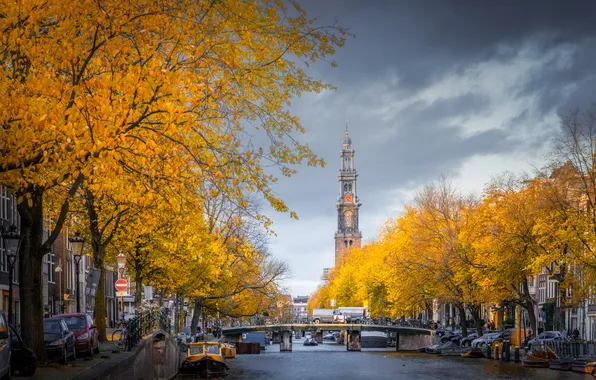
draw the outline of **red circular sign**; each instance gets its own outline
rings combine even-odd
[[[126,291],[128,287],[128,284],[126,280],[122,279],[118,279],[115,283],[115,287],[117,291]]]

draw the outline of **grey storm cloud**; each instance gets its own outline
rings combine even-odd
[[[398,68],[407,80],[401,85],[420,86],[430,83],[447,70],[476,61],[493,58],[510,59],[526,38],[540,37],[543,50],[562,44],[577,41],[596,33],[596,25],[593,21],[596,14],[596,2],[583,0],[566,1],[556,0],[531,0],[479,1],[475,0],[371,1],[340,0],[322,1],[311,0],[304,3],[304,9],[320,19],[322,24],[330,24],[337,20],[356,34],[357,38],[348,42],[348,48],[339,50],[335,57],[345,70],[358,73],[361,78],[367,78],[390,65]],[[357,58],[352,51],[358,51]]]
[[[347,119],[356,155],[359,195],[363,205],[360,218],[365,240],[376,234],[372,220],[374,215],[387,215],[390,206],[408,199],[394,199],[399,194],[436,179],[441,172],[456,173],[473,159],[492,155],[505,158],[523,154],[536,155],[545,149],[557,128],[556,114],[596,101],[596,1],[525,0],[521,1],[436,0],[400,1],[309,0],[299,2],[310,16],[317,17],[320,25],[330,25],[336,20],[358,36],[350,40],[332,57],[340,66],[334,69],[318,63],[309,69],[313,76],[337,86],[338,91],[303,96],[292,104],[291,111],[300,118],[306,130],[299,138],[327,161],[325,169],[300,167],[296,177],[280,179],[273,189],[300,215],[300,221],[291,221],[284,215],[273,215],[280,232],[274,244],[281,258],[288,260],[298,280],[313,283],[320,275],[320,269],[303,263],[317,263],[323,252],[332,253],[338,191],[337,178],[342,137]],[[300,288],[294,293],[308,293]]]

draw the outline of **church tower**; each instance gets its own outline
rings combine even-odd
[[[357,176],[354,163],[354,156],[355,152],[351,146],[351,141],[346,127],[345,135],[342,141],[341,160],[341,164],[338,178],[339,184],[339,195],[336,206],[338,211],[337,224],[337,230],[335,234],[335,265],[338,265],[342,257],[351,247],[361,247],[361,233],[358,226],[360,204],[357,194],[356,182]]]

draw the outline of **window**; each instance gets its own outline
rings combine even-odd
[[[2,219],[9,220],[9,216],[8,213],[10,196],[5,186],[0,186],[0,219]]]
[[[203,353],[203,347],[202,345],[200,346],[192,346],[190,349],[190,355],[198,355]]]
[[[5,320],[3,316],[0,316],[0,332],[4,332],[7,331],[7,325]]]
[[[69,253],[67,253],[67,263],[66,267],[67,285],[67,289],[72,290],[74,287],[74,272],[73,268],[74,264],[72,260],[72,255]]]
[[[47,256],[48,272],[48,280],[51,284],[55,282],[54,276],[55,278],[55,271],[54,273],[55,266],[53,249],[45,256]]]
[[[4,247],[4,243],[3,239],[0,238],[0,271],[5,272],[7,272],[8,271],[7,266],[7,260],[6,253]]]
[[[67,325],[70,330],[75,329],[82,329],[87,327],[85,319],[86,320],[85,316],[72,316],[64,318],[64,319]]]
[[[49,334],[60,334],[62,331],[60,322],[62,321],[56,320],[47,320],[43,321],[43,329],[44,333]]]

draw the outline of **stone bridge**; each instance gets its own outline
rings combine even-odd
[[[315,335],[322,337],[323,331],[346,331],[346,347],[348,351],[361,351],[360,338],[362,331],[375,331],[396,334],[396,351],[405,350],[417,350],[433,343],[434,337],[434,331],[429,329],[397,326],[350,324],[277,324],[271,325],[241,326],[222,329],[222,333],[225,339],[229,341],[242,342],[242,334],[260,331],[268,331],[280,334],[280,351],[292,351],[292,332],[297,331],[307,331],[311,332]]]

